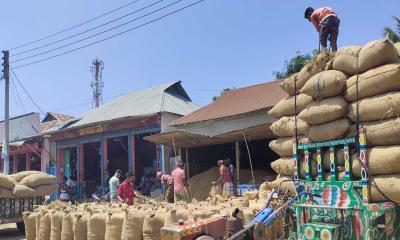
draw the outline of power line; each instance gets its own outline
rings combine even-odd
[[[62,110],[78,107],[92,104],[92,102],[82,102],[84,103],[79,103],[65,106],[59,107],[55,107],[48,109],[53,111],[56,110]],[[122,96],[124,94],[120,94],[118,95],[112,96],[102,99],[105,100],[114,99],[114,98]]]
[[[88,20],[81,23],[68,28],[46,36],[36,40],[20,45],[10,49],[11,50],[13,50],[21,48],[41,41],[52,37],[68,31],[74,29],[83,25],[91,22],[105,16],[115,12],[119,10],[129,6],[139,1],[140,0],[134,0],[136,1],[132,1],[122,6],[115,9],[102,14],[98,16]]]
[[[72,35],[50,43],[24,51],[11,55],[10,57],[16,56],[33,51],[47,47],[55,44],[75,37],[86,33],[94,30],[112,23],[127,17],[141,11],[159,3],[165,0],[160,0],[156,2],[155,2],[144,7],[129,13],[125,15],[112,20],[102,24],[86,30],[82,32]]]
[[[45,113],[39,106],[32,97],[28,91],[27,91],[18,77],[15,73],[12,67],[10,67],[10,69],[15,78],[18,82],[21,87],[25,93],[30,99],[32,102],[40,112],[41,113],[44,115],[46,115]]]
[[[178,0],[174,2],[163,7],[157,9],[141,16],[111,28],[107,29],[103,31],[89,36],[70,43],[60,46],[56,48],[45,51],[25,57],[11,61],[10,62],[10,63],[14,63],[29,59],[49,53],[75,44],[81,42],[82,42],[95,37],[114,30],[136,21],[148,16],[165,9],[169,7],[177,4],[185,0]]]
[[[35,61],[14,67],[14,69],[25,67],[34,64],[52,59],[72,52],[82,49],[113,38],[122,35],[126,33],[137,29],[157,21],[167,17],[178,12],[183,11],[183,10],[192,6],[200,3],[205,1],[207,0],[200,0],[190,4],[166,14],[152,20],[139,25],[121,32],[102,39],[82,46],[65,52]]]
[[[13,82],[13,78],[11,78],[11,83],[14,89],[16,94],[15,94],[17,97],[19,101],[21,106],[24,113],[26,113],[26,110],[24,105],[22,101],[20,96],[19,91],[18,91],[14,81]]]

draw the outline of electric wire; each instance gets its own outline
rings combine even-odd
[[[132,1],[122,6],[112,10],[104,13],[98,16],[91,19],[85,21],[81,23],[65,29],[46,36],[39,39],[28,42],[12,48],[9,50],[13,50],[21,48],[33,44],[60,34],[76,28],[91,22],[98,19],[115,12],[131,5],[141,0],[134,0],[136,1]]]
[[[94,27],[78,33],[72,35],[58,40],[53,42],[48,43],[37,47],[33,48],[11,55],[10,57],[12,57],[27,53],[33,51],[41,49],[64,41],[86,33],[110,24],[117,21],[127,17],[141,11],[146,9],[163,1],[165,0],[159,0],[157,1],[137,10],[134,11],[122,16],[104,23]],[[125,25],[128,23],[124,23],[123,25],[122,24],[116,27],[116,28]],[[131,21],[127,22],[130,23],[130,22]]]
[[[40,107],[36,102],[31,95],[23,85],[22,83],[16,74],[11,66],[10,65],[10,69],[13,75],[25,93],[36,107],[40,112],[41,113],[44,115],[46,115],[46,114]]]
[[[48,57],[44,58],[24,64],[20,65],[14,67],[14,69],[25,67],[34,64],[49,60],[69,53],[91,46],[105,41],[111,39],[129,32],[140,28],[162,19],[179,12],[184,10],[190,7],[198,4],[207,0],[200,0],[193,3],[187,5],[178,9],[163,15],[147,22],[141,24],[134,27],[118,33],[102,39],[96,41],[76,48],[72,49],[68,51],[64,52]]]
[[[118,25],[100,32],[81,39],[72,42],[58,47],[35,54],[26,57],[20,58],[9,62],[12,63],[19,62],[24,60],[29,59],[36,57],[65,48],[66,47],[79,43],[106,33],[122,27],[126,25],[141,19],[172,6],[177,4],[185,0],[178,0],[174,2],[150,12],[138,17],[131,20]]]
[[[15,94],[17,98],[20,103],[20,105],[23,111],[23,113],[26,113],[27,112],[23,103],[20,96],[19,91],[18,91],[14,81],[13,82],[13,78],[11,78],[11,81],[10,81],[15,93],[14,96]],[[17,105],[19,106],[18,103]]]

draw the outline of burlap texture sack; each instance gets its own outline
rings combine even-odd
[[[330,154],[329,150],[323,150],[322,157],[322,164],[325,170],[330,170]],[[335,151],[336,164],[339,166],[344,166],[344,153],[342,148]]]
[[[12,189],[15,185],[14,181],[10,176],[0,173],[0,188]]]
[[[399,55],[400,55],[400,42],[395,43],[394,45],[397,50]]]
[[[342,72],[335,70],[327,70],[329,71],[324,71],[317,74],[313,76],[309,79],[301,90],[301,93],[311,96],[314,98],[320,99],[332,97],[336,96],[341,94],[346,84],[347,76]]]
[[[107,215],[104,213],[95,213],[91,215],[90,216],[88,220],[88,236],[88,240],[105,240],[105,232],[106,228],[105,223]]]
[[[293,176],[294,174],[294,162],[293,158],[281,158],[274,161],[270,164],[272,169],[279,174],[283,176]],[[299,162],[300,177],[305,178],[306,174],[306,165],[304,159],[300,159]],[[317,161],[312,158],[313,160],[311,162],[311,156],[310,157],[311,164],[312,162],[312,168],[310,169],[311,173],[311,176],[316,176],[318,172],[317,165]]]
[[[51,217],[51,228],[50,239],[53,240],[61,240],[62,223],[63,217],[66,214],[62,211],[54,211]]]
[[[35,224],[36,224],[35,228],[36,236],[36,240],[40,240],[40,234],[39,236],[40,227],[42,212],[43,211],[39,211],[36,213],[38,213],[35,217]]]
[[[280,137],[286,137],[295,136],[296,132],[295,116],[287,117],[286,116],[281,118],[270,126],[271,131],[276,135]],[[302,119],[297,118],[297,134],[299,135],[303,135],[307,133],[310,127],[308,124],[301,120]]]
[[[374,121],[392,118],[400,116],[400,92],[391,92],[383,94],[365,98],[359,101],[359,107],[358,111],[359,121],[363,122]],[[354,102],[349,105],[348,110],[348,117],[354,122],[356,121],[357,111],[357,102]]]
[[[313,102],[304,109],[298,116],[301,119],[305,122],[311,125],[316,125],[325,123],[333,121],[344,117],[347,111],[347,103],[343,97],[337,96],[338,97],[326,98],[328,99],[318,100]]]
[[[360,75],[358,79],[358,94],[359,99],[361,99],[385,93],[392,91],[400,90],[400,64],[389,64],[383,66],[372,69]],[[357,76],[353,76],[348,79],[346,83],[345,97],[347,101],[352,102],[356,101],[356,89]]]
[[[74,240],[87,240],[87,227],[88,215],[83,213],[77,213],[75,216],[73,224]]]
[[[269,146],[270,149],[278,154],[279,156],[284,157],[288,157],[293,156],[293,144],[294,138],[292,137],[286,137],[282,138],[279,138],[275,140],[270,141]],[[298,142],[301,143],[307,143],[310,141],[304,136],[298,136]]]
[[[164,226],[166,226],[178,223],[179,220],[183,220],[186,221],[190,219],[190,214],[189,210],[185,209],[181,209],[175,208],[168,211],[165,216],[164,222]]]
[[[73,225],[74,217],[74,213],[72,212],[65,214],[62,221],[61,240],[74,240]]]
[[[125,216],[122,230],[121,239],[124,240],[134,240],[139,239],[139,240],[143,238],[143,233],[142,231],[143,227],[144,219],[147,213],[147,211],[140,209],[129,209],[131,210],[125,212]]]
[[[122,213],[117,214],[109,213],[106,219],[106,224],[105,239],[110,240],[121,240],[122,226],[123,226],[124,216]]]
[[[399,189],[400,183],[400,174],[395,174],[393,175],[388,175],[384,176],[380,175],[374,177],[374,182],[371,183],[371,192],[370,199],[372,202],[376,202],[391,201],[400,202],[400,193]],[[378,190],[377,187],[387,196],[390,200],[385,198]]]
[[[345,171],[342,169],[339,170],[338,168],[337,180],[340,181],[342,181],[343,180],[345,175]],[[330,172],[326,172],[324,176],[325,181],[331,181],[332,178],[331,177]]]
[[[16,184],[18,185],[15,185],[12,191],[13,195],[18,198],[21,198],[30,197],[34,196],[35,192],[33,189],[28,187],[24,185]]]
[[[45,173],[42,173],[38,174],[32,174],[25,177],[20,181],[20,184],[32,188],[37,187],[41,185],[50,185],[54,183],[56,179],[56,177],[52,175]]]
[[[156,211],[156,212],[149,214],[146,215],[144,220],[143,229],[143,240],[161,240],[161,237],[160,230],[164,225],[165,213],[166,215],[165,211]]]
[[[326,141],[336,139],[344,136],[348,131],[350,127],[350,123],[348,119],[346,117],[345,119],[341,119],[326,123],[318,125],[312,125],[307,135],[308,138],[314,141]]]
[[[369,175],[383,175],[396,174],[400,173],[400,146],[396,145],[397,146],[383,146],[368,148],[367,152],[368,160],[368,166],[369,170],[368,171]],[[354,175],[360,177],[361,175],[361,165],[358,159],[353,156],[353,167],[352,167]]]
[[[360,46],[347,46],[339,49],[336,53],[333,63],[333,69],[341,71],[351,76],[356,74],[357,72],[357,64],[359,52],[360,52],[362,47]]]
[[[49,195],[56,190],[54,186],[52,185],[42,185],[33,188],[34,192],[35,193],[31,196],[33,197],[44,196]]]
[[[25,227],[25,234],[26,240],[35,240],[36,238],[36,216],[40,213],[36,212],[25,212],[24,211],[23,216]]]
[[[296,89],[297,93],[299,92],[301,88],[299,86],[295,86],[295,83],[297,80],[298,73],[296,73],[281,81],[280,84],[281,89],[291,96],[294,96],[295,94],[295,87],[298,88]]]
[[[358,64],[360,73],[385,64],[393,63],[398,62],[399,59],[397,50],[396,49],[391,41],[387,39],[378,40],[372,41],[366,44],[361,50],[359,54],[359,62]]]
[[[209,209],[198,209],[193,211],[192,210],[191,216],[192,214],[193,219],[198,220],[203,220],[208,218],[214,215],[215,213]]]
[[[9,198],[15,198],[15,197],[10,189],[0,188],[0,199]]]
[[[381,146],[400,145],[400,117],[395,119],[389,119],[381,121],[367,122],[360,124],[360,128],[364,128],[366,130],[367,142],[367,146],[371,147],[376,146]],[[349,136],[355,136],[356,132],[355,125],[353,125],[349,134]]]
[[[278,119],[284,116],[291,116],[295,115],[295,96],[290,96],[286,98],[277,103],[272,109],[268,111],[268,115],[272,116]],[[299,94],[296,98],[296,111],[297,115],[300,112],[309,105],[312,101],[312,97],[309,96],[304,94]]]
[[[222,185],[219,183],[215,183],[217,184],[212,184],[211,187],[209,195],[212,199],[213,198],[217,195],[222,195]]]
[[[15,182],[20,182],[21,180],[27,176],[34,174],[40,174],[44,172],[36,171],[23,171],[21,172],[20,172],[13,174],[10,175],[11,178],[14,179]]]
[[[285,192],[288,191],[288,195],[291,196],[295,195],[297,192],[293,181],[291,181],[291,178],[282,176],[278,176],[275,181],[271,182],[271,186],[278,189],[278,187],[281,191]]]
[[[51,227],[51,223],[52,213],[48,212],[42,212],[41,215],[40,221],[41,221],[39,229],[39,231],[36,236],[37,239],[39,237],[40,240],[50,240]]]

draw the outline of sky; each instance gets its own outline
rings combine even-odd
[[[339,47],[349,45],[363,45],[369,41],[381,38],[384,26],[395,27],[392,16],[399,16],[400,0],[338,0],[324,1],[310,0],[306,1],[294,0],[269,1],[265,0],[207,0],[183,11],[109,40],[53,59],[14,70],[25,88],[43,112],[51,111],[78,116],[92,108],[92,91],[90,84],[92,77],[90,66],[93,59],[98,58],[104,62],[103,79],[104,83],[103,98],[105,103],[122,94],[173,81],[180,80],[194,102],[201,106],[208,104],[223,89],[229,87],[242,87],[274,80],[273,71],[283,70],[285,60],[295,56],[296,52],[307,53],[318,47],[318,35],[311,23],[304,19],[304,9],[309,6],[316,8],[330,5],[342,19],[338,43]],[[1,18],[2,30],[0,41],[0,49],[9,49],[43,37],[75,25],[131,2],[132,0],[97,1],[93,0],[43,0],[39,1],[3,1]],[[38,57],[14,63],[12,61],[60,46],[80,39],[138,17],[144,14],[171,3],[176,0],[164,0],[150,8],[93,31],[24,55],[15,56],[10,59],[12,67],[70,50],[147,22],[164,14],[196,1],[197,0],[184,0],[162,11],[126,25],[108,33]],[[83,31],[131,12],[157,1],[158,0],[140,0],[125,8],[75,29],[26,47],[9,51],[11,55],[50,43]],[[39,111],[27,96],[14,77],[11,77],[17,88],[11,87],[10,111],[12,116]],[[0,81],[0,118],[4,117],[4,81]]]

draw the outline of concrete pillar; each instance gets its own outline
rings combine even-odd
[[[236,184],[239,185],[240,183],[240,147],[239,142],[235,142],[235,149],[236,165]]]
[[[43,137],[43,143],[41,151],[41,170],[42,172],[46,172],[47,170],[47,168],[50,164],[50,157],[49,153],[51,152],[50,145],[50,141],[49,137]],[[30,158],[29,161],[30,163]]]

